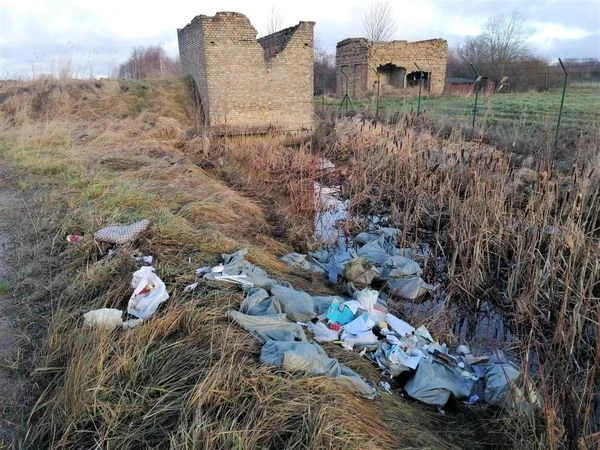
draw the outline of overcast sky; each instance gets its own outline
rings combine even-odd
[[[209,1],[171,0],[158,2],[130,0],[0,0],[0,78],[28,78],[46,72],[57,74],[62,68],[79,77],[110,75],[114,68],[126,59],[134,46],[163,45],[169,55],[176,56],[178,52],[176,29],[185,26],[195,16],[201,14],[212,15],[217,11],[237,11],[247,15],[260,35],[264,34],[266,21],[274,7],[283,20],[284,27],[296,25],[299,20],[316,21],[315,34],[319,46],[334,54],[336,42],[345,38],[360,36],[360,21],[362,12],[370,0],[342,0],[260,1],[227,0]],[[544,58],[600,58],[600,0],[391,0],[397,26],[396,39],[416,40],[442,37],[452,46],[459,44],[466,36],[477,35],[488,17],[498,11],[519,10],[531,20],[530,44],[535,53]]]

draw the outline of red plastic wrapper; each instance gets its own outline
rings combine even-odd
[[[84,237],[80,235],[71,234],[66,237],[67,242],[74,243],[82,241],[84,238]]]

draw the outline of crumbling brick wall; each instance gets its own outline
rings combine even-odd
[[[358,98],[368,96],[376,91],[379,73],[380,88],[383,92],[393,89],[406,89],[421,82],[420,73],[415,64],[416,63],[424,74],[423,81],[425,89],[434,94],[441,94],[444,89],[448,48],[447,41],[440,39],[436,39],[413,42],[403,41],[395,41],[376,43],[370,43],[366,38],[351,38],[337,43],[336,51],[337,92],[340,97],[346,93],[346,82],[348,87],[348,95]]]
[[[197,86],[206,125],[226,132],[247,131],[263,131],[269,129],[288,131],[312,130],[314,119],[313,90],[313,36],[314,22],[301,22],[295,26],[256,40],[257,31],[243,14],[231,12],[220,12],[213,16],[197,15],[186,27],[178,30],[179,49],[183,72],[193,77]]]

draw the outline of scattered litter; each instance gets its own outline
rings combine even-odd
[[[102,228],[94,233],[94,238],[99,241],[117,244],[123,244],[132,241],[147,228],[150,222],[146,219],[127,225],[115,225]]]
[[[149,255],[144,255],[146,256],[136,256],[132,259],[137,262],[141,262],[145,264],[152,264],[153,262],[153,256]]]
[[[138,318],[144,319],[152,315],[157,309],[160,304],[168,299],[169,295],[163,282],[154,272],[154,268],[149,266],[144,266],[134,273],[132,279],[131,286],[134,290],[128,304],[128,313]]]
[[[70,234],[66,236],[66,241],[70,243],[75,243],[80,242],[85,238],[81,235]]]
[[[123,321],[123,323],[122,325],[124,329],[131,329],[136,327],[140,325],[144,322],[144,319],[128,319],[130,320]]]
[[[91,326],[111,330],[122,326],[123,322],[122,317],[123,311],[111,308],[104,308],[90,311],[84,314],[84,325]]]
[[[391,394],[391,385],[386,381],[380,381],[380,386],[387,392]]]
[[[206,274],[210,272],[211,272],[211,267],[207,266],[205,267],[203,267],[196,269],[195,273],[196,275],[196,277],[200,278],[204,276]]]
[[[346,290],[353,298],[338,296],[313,296],[269,277],[265,271],[245,260],[246,249],[224,255],[221,265],[201,268],[196,271],[199,281],[230,281],[240,285],[246,294],[239,311],[229,310],[226,315],[263,343],[260,360],[264,364],[307,375],[326,375],[337,379],[365,397],[372,398],[375,390],[356,374],[326,354],[316,342],[330,342],[352,350],[374,361],[383,372],[393,377],[405,373],[407,381],[403,389],[411,397],[442,409],[451,396],[468,404],[474,404],[482,400],[490,404],[521,410],[534,398],[523,374],[503,360],[491,362],[488,356],[473,356],[466,345],[459,346],[451,355],[446,344],[437,342],[423,325],[418,328],[388,312],[385,296],[367,286],[375,279],[379,280],[390,293],[398,292],[406,299],[415,299],[436,288],[422,280],[420,266],[410,258],[412,250],[396,248],[398,229],[383,228],[376,231],[357,235],[354,240],[361,247],[356,250],[322,250],[305,255],[291,254],[282,258],[290,264],[328,274],[329,280],[338,281],[340,275],[347,279]],[[388,382],[379,382],[384,391],[392,392]],[[302,326],[307,328],[313,341],[308,341]],[[191,290],[197,287],[195,283],[185,288]],[[368,285],[359,290],[353,285]]]
[[[196,289],[198,285],[198,282],[195,282],[195,283],[188,285],[184,288],[183,292],[184,294],[192,291]]]

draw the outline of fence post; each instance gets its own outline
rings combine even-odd
[[[418,104],[417,107],[417,117],[419,117],[420,113],[421,95],[423,80],[423,72],[418,65],[417,65],[415,61],[414,64],[419,71],[419,77],[420,75],[419,84]]]
[[[477,77],[475,84],[475,100],[473,109],[472,126],[474,129],[475,125],[477,110],[477,106],[479,93],[481,80],[481,76],[475,67],[472,63],[469,63],[474,72],[476,73]]]
[[[376,107],[375,116],[378,117],[379,104],[380,90],[380,76],[376,69],[372,68],[377,78],[377,90],[376,103]]]
[[[557,122],[555,137],[554,143],[554,147],[556,147],[558,140],[560,126],[562,113],[563,109],[565,95],[567,86],[568,74],[564,65],[563,64],[560,58],[558,60],[564,72],[565,77],[564,78],[563,87],[560,106],[559,111]]]

